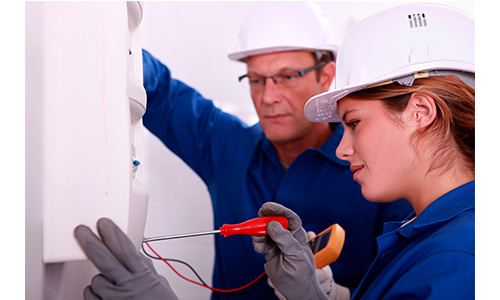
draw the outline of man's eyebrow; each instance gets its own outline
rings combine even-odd
[[[271,75],[272,76],[287,73],[292,72],[296,72],[300,70],[289,66],[286,66],[279,68],[275,74]],[[265,75],[261,75],[259,72],[255,71],[251,70],[253,71],[248,71],[247,74],[249,76],[263,76]]]

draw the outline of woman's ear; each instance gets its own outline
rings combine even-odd
[[[436,105],[434,99],[430,96],[426,94],[416,92],[411,95],[408,105],[409,110],[408,111],[412,114],[413,120],[418,127],[423,128],[430,125],[434,121],[436,117],[437,113]]]

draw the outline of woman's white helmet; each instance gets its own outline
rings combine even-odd
[[[331,52],[335,58],[338,47],[334,43],[332,31],[328,20],[318,6],[313,3],[302,2],[264,1],[258,3],[248,14],[240,27],[239,40],[235,52],[228,55],[231,60],[239,61],[243,61],[250,56],[278,52],[296,50],[323,51]]]
[[[338,55],[335,82],[336,89],[313,97],[306,104],[304,110],[306,118],[314,122],[339,122],[340,118],[336,113],[336,102],[350,93],[369,87],[395,81],[405,85],[411,85],[416,78],[454,74],[468,84],[474,87],[475,62],[475,21],[463,12],[448,6],[436,4],[407,4],[390,8],[375,14],[363,20],[355,26],[341,44]]]

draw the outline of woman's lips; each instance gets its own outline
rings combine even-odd
[[[364,167],[363,165],[351,165],[350,170],[354,173],[353,176],[353,180],[356,180],[356,178]]]

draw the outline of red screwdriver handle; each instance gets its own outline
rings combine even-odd
[[[288,229],[288,223],[286,217],[280,216],[268,216],[266,217],[262,217],[256,218],[246,221],[242,223],[232,225],[224,224],[223,227],[220,227],[221,235],[228,237],[234,235],[241,235],[260,236],[267,235],[267,224],[272,221],[276,221],[280,223],[284,228],[284,229]]]

